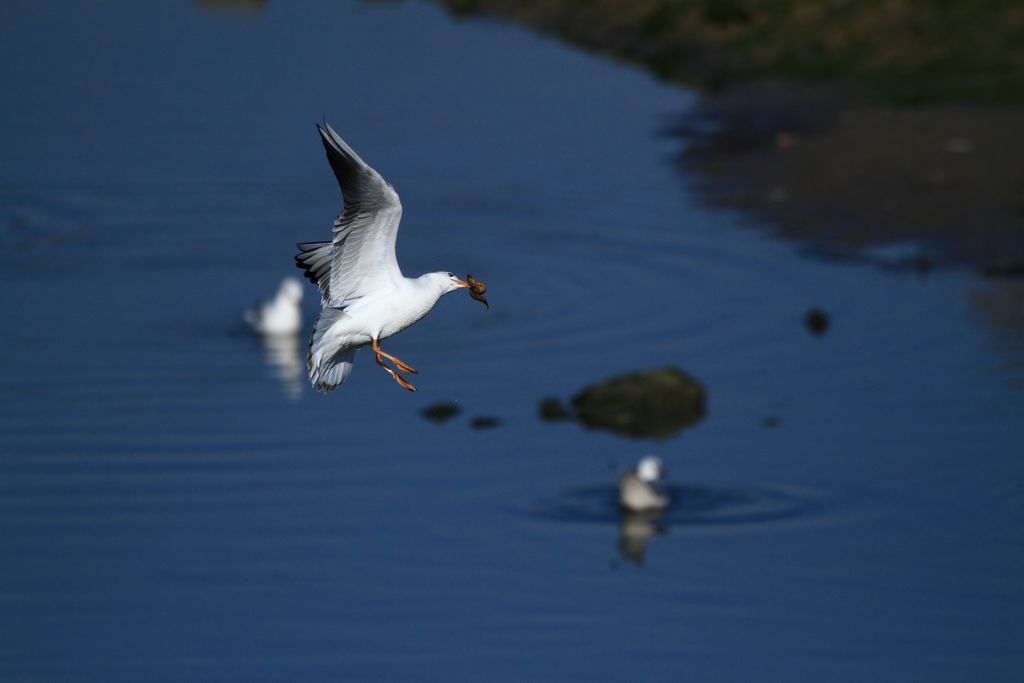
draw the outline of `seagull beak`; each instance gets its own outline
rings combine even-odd
[[[470,284],[467,282],[454,278],[455,283],[460,287],[464,287],[469,288]]]

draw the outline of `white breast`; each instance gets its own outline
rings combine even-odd
[[[345,310],[345,317],[338,322],[336,333],[349,339],[343,346],[368,344],[374,337],[382,340],[395,335],[412,325],[429,313],[442,294],[435,288],[418,286],[415,280],[405,278],[398,286],[377,292],[372,295],[353,302]]]
[[[620,506],[628,510],[637,512],[664,508],[668,505],[669,501],[667,496],[661,493],[648,483],[641,480],[636,474],[631,472],[621,478],[619,490],[619,498]]]

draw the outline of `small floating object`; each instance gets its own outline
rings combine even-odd
[[[648,455],[642,458],[635,469],[628,472],[621,478],[619,486],[619,501],[620,507],[629,512],[641,512],[665,509],[669,503],[669,497],[661,488],[663,473],[662,461],[657,457]]]
[[[462,410],[455,403],[439,402],[431,405],[421,411],[421,415],[428,420],[436,423],[441,424],[450,420],[457,416]]]
[[[494,429],[500,426],[501,422],[497,417],[489,416],[479,416],[471,418],[470,425],[473,429],[480,430]]]
[[[804,323],[809,332],[816,336],[821,336],[828,330],[830,323],[827,313],[820,309],[815,308],[808,311],[805,317]]]
[[[474,279],[472,275],[467,274],[466,280],[471,298],[484,304],[489,310],[489,304],[483,295],[487,290],[485,283]]]

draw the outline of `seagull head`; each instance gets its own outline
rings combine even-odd
[[[663,468],[661,460],[655,456],[649,455],[644,457],[639,461],[636,472],[639,479],[644,482],[649,483],[657,482],[661,479],[663,472]]]
[[[450,272],[437,272],[427,275],[435,284],[441,288],[443,295],[460,288],[469,288],[469,283],[459,279]]]
[[[303,296],[303,290],[302,283],[297,279],[293,277],[289,277],[282,280],[277,293],[277,298],[288,300],[297,304],[301,303]]]
[[[470,296],[476,300],[479,301],[489,308],[487,301],[483,298],[482,293],[487,288],[482,283],[478,283],[472,279],[472,276],[467,276],[467,281],[459,279],[450,272],[433,272],[422,276],[422,279],[439,288],[442,295],[446,294],[460,288],[468,288],[470,291]]]

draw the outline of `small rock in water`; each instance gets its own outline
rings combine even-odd
[[[462,411],[456,404],[441,402],[433,404],[422,410],[421,414],[426,419],[439,424],[446,422],[457,416]]]
[[[685,427],[700,421],[704,417],[706,392],[702,385],[692,377],[674,368],[664,368],[647,372],[621,376],[587,387],[572,399],[577,419],[586,427],[607,429],[626,436],[662,439],[672,436]]]
[[[819,336],[826,332],[830,323],[828,315],[822,310],[816,308],[809,310],[805,317],[805,325],[812,334]]]
[[[538,412],[540,419],[547,421],[562,421],[570,418],[571,414],[558,398],[546,398],[539,403]]]
[[[471,427],[478,430],[491,429],[498,427],[501,423],[498,418],[491,416],[478,416],[473,418],[470,422]]]

